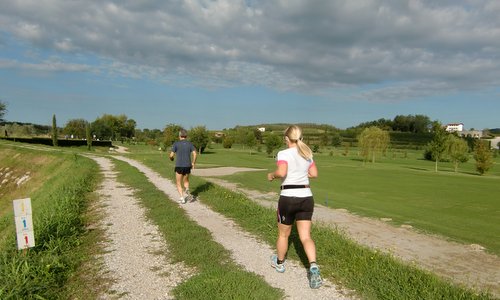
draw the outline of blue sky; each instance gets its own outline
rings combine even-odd
[[[0,100],[7,104],[6,120],[50,125],[54,113],[61,127],[70,119],[82,118],[91,121],[105,114],[125,114],[136,121],[138,128],[162,129],[171,122],[188,128],[201,125],[213,130],[265,123],[322,123],[344,128],[381,118],[392,119],[397,115],[422,114],[442,123],[463,122],[466,129],[500,128],[500,2],[495,0],[437,1],[423,0],[361,1],[251,0],[121,1],[91,0],[59,1],[55,0],[21,1],[0,0]]]

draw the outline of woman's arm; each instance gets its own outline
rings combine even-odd
[[[268,173],[268,180],[271,181],[275,179],[276,178],[282,178],[286,176],[287,172],[287,164],[285,163],[278,163],[278,167],[277,168],[274,172]]]
[[[314,162],[313,162],[309,168],[308,173],[308,177],[311,178],[317,178],[318,176],[318,171],[316,166]]]

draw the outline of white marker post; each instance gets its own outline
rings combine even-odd
[[[24,249],[36,246],[35,245],[34,232],[32,220],[31,198],[26,198],[24,199],[13,200],[14,212],[16,228],[18,249]]]

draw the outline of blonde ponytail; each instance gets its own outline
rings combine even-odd
[[[304,159],[309,160],[313,158],[313,154],[311,149],[302,140],[302,133],[300,127],[296,126],[297,125],[292,125],[285,130],[285,136],[291,141],[297,143],[297,147],[299,155],[304,158]]]
[[[303,140],[299,139],[297,142],[297,146],[299,154],[305,159],[307,160],[311,160],[313,158],[313,154],[312,151],[308,145],[301,141]]]

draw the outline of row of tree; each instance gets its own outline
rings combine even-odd
[[[481,176],[488,171],[493,165],[493,156],[488,144],[480,139],[475,139],[472,150],[465,139],[453,133],[446,132],[443,126],[435,122],[432,128],[433,135],[433,139],[428,143],[427,148],[424,153],[424,157],[435,162],[435,171],[438,172],[438,162],[445,160],[453,162],[455,172],[457,172],[459,164],[468,161],[471,150],[474,152],[473,156],[476,161],[476,169]],[[385,153],[390,144],[390,137],[389,132],[376,126],[372,126],[364,129],[358,137],[358,144],[361,155],[365,161],[370,160],[375,163],[376,155]]]
[[[459,164],[467,161],[471,150],[468,143],[462,138],[445,131],[443,126],[437,121],[431,122],[427,116],[421,115],[398,115],[393,120],[381,119],[375,121],[362,123],[355,127],[349,129],[359,132],[357,139],[361,155],[365,161],[370,160],[375,163],[376,153],[385,153],[390,144],[390,138],[389,131],[393,131],[419,133],[432,132],[434,138],[428,143],[423,157],[435,161],[435,171],[438,172],[438,163],[444,159],[451,160],[457,172]],[[62,130],[65,137],[84,138],[89,142],[89,148],[92,139],[115,140],[129,140],[133,138],[142,141],[154,141],[155,145],[159,140],[162,145],[162,149],[167,150],[178,138],[178,134],[182,127],[175,124],[167,124],[163,131],[156,129],[151,130],[147,129],[141,130],[136,129],[136,122],[125,115],[113,115],[105,114],[91,123],[83,119],[73,119],[68,121]],[[279,133],[275,135],[270,125],[271,132],[266,134],[264,139],[263,132],[254,127],[242,127],[238,126],[231,130],[225,130],[221,136],[214,136],[203,126],[199,126],[189,129],[189,135],[190,139],[198,150],[202,153],[211,141],[222,143],[225,148],[231,148],[234,143],[244,145],[251,150],[256,146],[265,145],[267,154],[271,154],[281,147],[283,143],[280,124],[274,124]],[[489,170],[493,164],[492,154],[488,146],[478,139],[473,146],[476,169],[481,175]],[[332,126],[320,125],[314,125],[320,127],[323,132],[319,137],[317,147],[330,145],[337,146],[341,145],[342,139],[338,129]],[[57,145],[59,131],[54,114],[52,125],[52,136],[54,145]],[[0,101],[0,122],[7,111],[6,104]]]
[[[123,114],[117,116],[108,114],[105,114],[97,118],[91,123],[83,119],[73,119],[68,121],[62,129],[62,133],[66,138],[71,137],[79,139],[87,138],[89,129],[91,133],[91,138],[95,138],[103,140],[119,140],[130,139],[134,137],[135,133],[136,122]],[[58,137],[60,131],[56,123],[56,115],[53,116],[52,125],[51,136]],[[7,107],[5,103],[0,100],[0,121],[4,121],[3,118],[7,111]]]
[[[191,128],[188,132],[189,139],[200,153],[203,153],[210,141],[210,134],[205,126],[198,126]],[[179,139],[179,133],[183,128],[182,126],[175,124],[168,124],[165,128],[163,132],[163,149],[167,151],[173,143]]]
[[[492,153],[489,149],[487,143],[479,139],[474,139],[475,142],[470,145],[464,138],[460,137],[455,134],[446,132],[443,126],[438,122],[433,122],[430,130],[433,136],[432,140],[428,143],[424,152],[424,157],[435,162],[435,170],[438,171],[438,164],[440,161],[447,160],[453,163],[456,173],[460,163],[467,162],[472,151],[474,151],[473,156],[476,161],[476,168],[479,173],[483,174],[489,170],[493,164],[493,160]],[[270,155],[283,146],[283,138],[281,129],[278,133],[268,131],[265,135],[255,127],[237,127],[232,130],[225,130],[222,136],[212,137],[213,142],[222,143],[225,148],[231,148],[233,143],[239,144],[249,148],[251,150],[256,146],[266,146],[266,153]],[[391,140],[389,131],[376,126],[371,126],[363,129],[357,138],[360,155],[367,161],[375,162],[377,153],[385,153],[390,146]],[[203,151],[211,140],[211,135],[202,125],[191,129],[189,135],[191,140],[200,151]],[[178,125],[170,124],[164,129],[164,139],[165,145],[171,145],[177,138],[178,131],[182,128]],[[337,132],[333,132],[331,142],[340,145],[342,139]],[[325,144],[331,140],[326,138],[326,129],[320,137],[320,144]],[[312,149],[317,151],[320,146],[316,143]]]
[[[59,130],[57,126],[57,123],[56,116],[54,113],[52,120],[52,126],[51,130],[52,142],[53,146],[56,147],[58,146],[59,134]],[[85,122],[85,134],[87,145],[89,151],[92,147],[92,140],[90,124],[89,122]]]
[[[471,149],[465,139],[456,135],[455,133],[446,132],[444,128],[439,124],[435,124],[433,128],[434,135],[432,140],[429,144],[424,154],[425,158],[435,161],[435,171],[438,172],[438,162],[445,160],[449,160],[454,164],[455,172],[457,172],[459,163],[467,162],[469,158],[469,152],[473,151],[473,156],[476,161],[476,169],[481,176],[488,171],[493,165],[493,156],[488,143],[480,139],[475,139]]]
[[[134,137],[135,133],[136,122],[132,119],[130,119],[125,115],[116,115],[104,114],[103,116],[96,118],[96,120],[90,123],[83,119],[72,119],[67,122],[62,131],[66,138],[71,137],[79,139],[86,137],[87,126],[90,126],[91,136],[96,139],[117,141],[118,140],[124,141],[126,139],[130,139]]]
[[[382,118],[377,120],[368,122],[361,123],[355,128],[366,128],[370,127],[375,126],[384,130],[389,130],[402,132],[423,133],[430,131],[433,123],[428,116],[418,114],[416,115],[399,115],[395,116],[393,120],[387,119]]]

